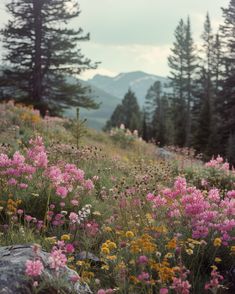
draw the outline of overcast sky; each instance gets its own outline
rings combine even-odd
[[[186,19],[188,15],[191,17],[193,36],[195,41],[199,41],[202,30],[206,12],[209,11],[215,33],[222,19],[221,7],[227,7],[230,0],[79,0],[81,11],[81,16],[75,21],[75,26],[81,26],[85,32],[90,32],[91,36],[91,41],[81,44],[82,51],[85,55],[95,61],[101,61],[99,69],[85,73],[83,77],[88,78],[97,73],[109,75],[115,75],[121,72],[140,70],[153,74],[166,76],[169,70],[167,64],[167,60],[173,40],[173,36],[175,28],[180,18]],[[7,0],[0,0],[1,18],[1,27],[7,19],[7,15],[4,11],[4,3]]]

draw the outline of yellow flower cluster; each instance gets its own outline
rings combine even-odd
[[[8,199],[7,204],[7,213],[9,214],[16,213],[18,205],[20,205],[22,201],[21,200],[17,200],[15,201],[12,199]]]
[[[176,238],[171,239],[167,244],[166,247],[168,250],[172,250],[173,249],[174,250],[175,249],[177,245],[177,241]]]
[[[171,269],[170,264],[165,258],[161,263],[157,263],[153,260],[150,260],[149,262],[151,269],[157,272],[161,283],[165,283],[172,280],[175,274],[175,270],[176,272],[177,268],[172,268]]]
[[[137,239],[132,241],[130,247],[130,252],[135,254],[138,253],[152,253],[156,251],[157,250],[157,246],[156,245],[153,241],[153,239],[150,235],[146,234],[144,234],[139,238]]]
[[[127,231],[125,234],[126,238],[130,238],[130,239],[134,237],[134,233],[131,231]]]
[[[33,123],[35,124],[40,122],[41,120],[40,116],[37,114],[36,114],[29,112],[23,112],[20,116],[21,120],[22,120],[26,122]]]
[[[117,247],[116,243],[111,241],[112,240],[107,240],[106,242],[102,244],[101,248],[101,252],[105,255],[109,255],[112,250],[117,248]],[[109,256],[109,259],[113,260],[112,259],[112,258],[114,259],[113,257]]]

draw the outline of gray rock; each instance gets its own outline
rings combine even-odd
[[[162,159],[167,160],[175,159],[173,158],[175,157],[173,153],[169,151],[164,149],[165,148],[159,147],[156,150],[156,155]]]
[[[96,256],[92,253],[84,251],[81,252],[80,252],[76,255],[76,259],[77,259],[82,261],[87,260],[90,262],[91,266],[95,266],[100,267],[105,264],[103,263],[105,262],[103,262]]]
[[[0,294],[27,294],[33,293],[32,286],[32,282],[25,275],[25,266],[26,260],[30,259],[33,260],[34,256],[32,248],[32,244],[26,244],[24,245],[16,245],[12,246],[0,247]],[[88,294],[92,293],[87,284],[83,283],[83,284],[78,281],[74,284],[70,282],[70,277],[78,274],[76,272],[66,267],[60,271],[58,275],[54,271],[50,269],[48,261],[49,253],[42,251],[39,254],[39,256],[44,265],[45,269],[42,276],[42,283],[46,283],[47,287],[38,292],[41,294],[53,294],[60,293],[67,294],[71,293],[80,294]],[[62,289],[57,287],[59,282],[61,282],[61,278],[63,282]]]

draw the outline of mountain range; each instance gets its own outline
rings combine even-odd
[[[130,88],[136,95],[139,104],[141,108],[143,107],[146,94],[151,85],[156,81],[160,81],[164,87],[164,91],[168,92],[170,90],[166,85],[170,82],[167,78],[160,76],[150,74],[140,71],[134,71],[136,72],[121,73],[114,77],[111,77],[103,75],[95,75],[93,78],[86,81],[79,79],[80,83],[85,86],[89,86],[91,90],[91,95],[93,99],[101,104],[99,109],[95,110],[80,109],[81,118],[87,118],[88,126],[98,129],[102,129],[108,119],[109,119],[117,105],[122,102],[121,101]],[[70,116],[75,115],[75,111],[72,109],[66,114]]]

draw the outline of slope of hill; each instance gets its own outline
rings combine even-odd
[[[106,122],[112,114],[115,108],[121,101],[130,87],[134,91],[136,95],[141,108],[143,107],[146,94],[150,86],[156,81],[160,81],[162,84],[165,92],[169,92],[171,90],[166,85],[170,82],[167,78],[146,73],[139,71],[135,71],[137,72],[121,73],[115,77],[111,77],[107,76],[99,75],[94,76],[93,78],[87,81],[79,80],[82,85],[90,87],[91,91],[91,95],[94,100],[101,103],[100,108],[96,110],[91,110],[81,109],[80,113],[82,118],[87,118],[88,126],[99,130],[103,128]],[[74,108],[72,108],[66,112],[66,115],[71,117],[75,116],[76,112]],[[71,84],[77,82],[77,79],[73,77],[69,77],[68,80]]]
[[[109,119],[115,108],[121,101],[121,100],[114,96],[93,85],[89,85],[86,81],[79,80],[82,85],[85,86],[90,86],[91,93],[90,94],[96,102],[101,103],[99,109],[89,110],[81,108],[80,110],[80,114],[81,118],[85,119],[86,117],[88,126],[95,129],[101,130],[104,126],[107,120]],[[76,111],[74,108],[70,108],[72,109],[66,111],[66,116],[74,117],[76,115]],[[72,78],[72,80],[70,77],[70,82],[75,82],[76,80],[77,79]]]
[[[106,92],[111,94],[121,99],[122,99],[129,88],[131,88],[135,93],[137,97],[139,103],[141,107],[143,106],[145,97],[148,89],[155,81],[160,81],[165,88],[164,91],[168,91],[170,90],[166,87],[169,82],[167,78],[155,75],[150,74],[140,71],[134,71],[136,72],[121,73],[115,77],[111,77],[100,75],[95,75],[92,79],[88,80],[88,84],[98,87]]]

